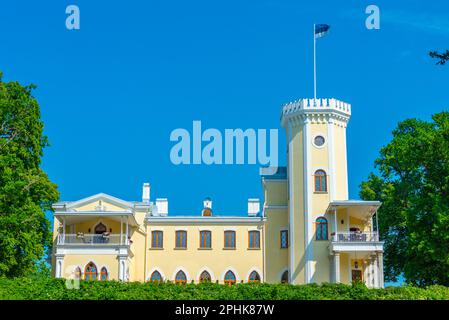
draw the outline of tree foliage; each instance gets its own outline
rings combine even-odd
[[[382,289],[369,289],[361,284],[348,285],[340,284],[324,284],[320,285],[314,284],[302,285],[245,283],[230,286],[220,284],[208,283],[180,285],[168,282],[162,283],[151,283],[107,281],[81,281],[78,289],[72,286],[68,286],[64,279],[56,279],[36,276],[30,278],[0,279],[0,299],[29,300],[396,300],[418,300],[426,299],[449,300],[449,288],[441,286],[431,286],[424,288],[419,288],[411,286],[393,287]]]
[[[438,63],[436,64],[443,65],[448,61],[449,61],[449,50],[444,51],[446,52],[440,53],[436,51],[433,51],[429,52],[430,57],[435,58],[440,60],[436,62]]]
[[[366,200],[379,200],[383,202],[379,212],[379,225],[381,238],[385,241],[385,273],[387,280],[395,281],[399,275],[403,274],[407,282],[421,286],[434,284],[449,285],[449,111],[433,115],[431,122],[412,119],[401,122],[393,132],[393,140],[380,150],[380,156],[375,162],[379,175],[371,174],[367,180],[361,184],[360,196]]]
[[[32,95],[33,85],[23,86],[16,82],[3,82],[0,72],[0,276],[20,276],[34,271],[38,262],[44,255],[51,242],[50,225],[45,216],[45,211],[51,209],[51,202],[56,201],[59,197],[56,185],[50,181],[47,175],[40,167],[43,150],[48,144],[47,138],[43,133],[43,124],[40,118],[40,108],[38,102]]]

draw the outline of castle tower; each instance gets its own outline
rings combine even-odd
[[[290,283],[299,284],[315,282],[329,282],[332,277],[330,273],[332,261],[329,257],[328,241],[313,241],[319,239],[316,234],[316,225],[322,218],[336,223],[336,218],[328,216],[328,208],[330,203],[337,200],[348,200],[348,192],[346,133],[346,127],[351,114],[351,106],[347,103],[334,99],[301,99],[283,106],[282,110],[281,123],[286,132],[288,150],[287,155],[288,211],[289,239],[288,266]],[[326,237],[322,240],[328,240],[327,236],[328,228],[326,223]]]

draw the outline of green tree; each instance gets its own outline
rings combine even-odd
[[[49,222],[45,216],[46,210],[51,210],[51,203],[58,200],[59,196],[56,185],[50,181],[47,175],[40,167],[43,150],[48,144],[47,138],[43,133],[43,124],[40,118],[40,108],[38,103],[31,93],[35,86],[23,86],[16,82],[3,82],[0,72],[0,276],[17,276],[28,275],[37,270],[40,261],[51,244],[51,235]]]
[[[384,203],[379,210],[379,225],[381,238],[385,241],[385,273],[387,280],[395,281],[399,275],[403,274],[407,282],[421,286],[434,284],[449,285],[449,112],[442,112],[433,116],[430,122],[413,119],[402,121],[393,132],[393,140],[380,150],[380,157],[374,162],[380,174],[370,174],[369,179],[361,184],[360,196],[366,200],[379,200]]]
[[[440,53],[436,51],[433,51],[429,52],[430,57],[435,58],[440,60],[436,63],[443,66],[448,60],[449,62],[449,50],[444,51],[446,52]]]

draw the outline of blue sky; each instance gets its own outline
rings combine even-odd
[[[102,191],[127,200],[140,200],[142,182],[150,181],[153,197],[168,197],[170,214],[200,214],[203,198],[209,195],[214,201],[214,211],[223,214],[246,214],[246,202],[248,197],[263,197],[258,165],[226,166],[175,166],[170,162],[169,153],[173,143],[169,141],[170,132],[176,128],[191,128],[193,120],[201,120],[204,128],[279,128],[279,157],[281,165],[285,165],[285,137],[279,123],[280,107],[285,102],[313,95],[312,23],[331,24],[331,33],[318,41],[318,96],[338,98],[352,104],[352,117],[347,131],[350,198],[358,198],[358,185],[373,169],[373,163],[381,146],[387,143],[397,122],[410,117],[429,119],[431,114],[448,109],[448,67],[435,66],[427,51],[449,49],[449,3],[445,1],[374,1],[381,11],[381,30],[365,29],[365,8],[373,1],[281,1],[269,0],[247,1],[90,1],[82,0],[43,2],[17,0],[0,3],[0,27],[1,33],[0,68],[4,73],[4,81],[17,80],[24,84],[35,83],[39,88],[34,92],[41,105],[45,129],[52,145],[45,150],[43,166],[52,180],[58,184],[62,200],[76,200]],[[70,31],[65,28],[65,7],[70,4],[77,4],[81,11],[81,30]]]

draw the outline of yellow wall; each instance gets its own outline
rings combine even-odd
[[[248,234],[249,230],[258,230],[262,232],[261,225],[237,224],[228,225],[218,224],[184,225],[165,224],[161,225],[150,224],[147,228],[148,235],[147,246],[148,253],[146,267],[148,280],[153,271],[157,270],[163,275],[164,279],[173,280],[176,272],[182,269],[186,273],[189,283],[192,279],[197,283],[199,275],[202,271],[207,270],[211,275],[213,281],[219,280],[219,283],[223,281],[224,273],[229,270],[234,272],[238,280],[248,281],[248,276],[251,271],[256,270],[262,278],[263,276],[263,247],[261,242],[261,248],[257,250],[253,249],[248,249]],[[187,250],[175,249],[175,234],[176,230],[187,230]],[[236,233],[236,250],[224,249],[224,230],[234,230]],[[163,249],[151,249],[151,231],[158,230],[163,231]],[[200,230],[208,230],[212,232],[211,249],[199,249],[200,245]]]
[[[118,261],[116,255],[94,255],[90,256],[82,255],[65,255],[63,263],[63,278],[69,278],[76,267],[80,267],[84,278],[84,274],[85,266],[90,262],[95,263],[99,275],[102,267],[106,267],[108,271],[109,275],[109,279],[118,279]]]

